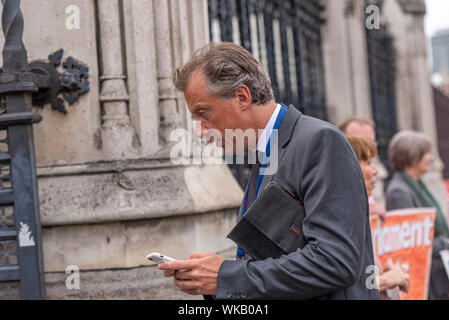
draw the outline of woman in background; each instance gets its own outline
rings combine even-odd
[[[400,290],[408,293],[409,283],[410,280],[408,275],[400,266],[389,264],[382,270],[379,262],[376,256],[376,263],[380,271],[378,278],[378,288],[381,299],[386,300],[400,300]],[[377,173],[377,169],[372,160],[377,154],[377,148],[373,141],[362,137],[354,136],[347,137],[357,157],[364,176],[367,193],[368,197],[370,197],[375,186]]]
[[[421,133],[412,131],[401,131],[392,138],[389,147],[389,158],[395,172],[388,186],[386,194],[386,204],[387,210],[393,210],[407,208],[432,207],[436,209],[431,273],[429,291],[429,299],[449,299],[449,282],[442,263],[439,252],[442,250],[449,249],[449,228],[445,217],[438,203],[432,194],[421,180],[421,177],[430,170],[430,165],[433,160],[433,157],[430,152],[432,144],[429,138],[425,135]]]

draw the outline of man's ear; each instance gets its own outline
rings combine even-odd
[[[247,110],[252,103],[252,96],[250,90],[247,86],[243,85],[242,85],[234,91],[234,98],[237,99],[239,107],[240,110],[243,111]]]

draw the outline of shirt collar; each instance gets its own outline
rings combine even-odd
[[[281,105],[277,104],[275,109],[270,118],[259,139],[257,143],[257,150],[261,152],[265,153],[268,142],[271,136],[272,131],[279,113],[281,109]]]

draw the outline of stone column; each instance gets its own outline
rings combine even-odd
[[[338,1],[326,0],[322,2],[325,7],[325,23],[322,28],[323,55],[325,74],[326,95],[327,109],[329,117],[329,121],[337,125],[353,114],[355,111],[350,84],[352,82],[350,62],[348,58],[349,52],[347,45],[348,37],[344,15],[345,5],[345,1]]]
[[[126,62],[128,74],[129,107],[131,121],[136,132],[136,140],[141,145],[142,157],[149,158],[157,158],[159,148],[159,130],[160,114],[158,106],[159,96],[156,62],[157,51],[155,47],[155,25],[152,19],[154,14],[152,0],[129,0],[123,2],[124,35],[126,46]]]
[[[128,111],[128,104],[129,98],[126,86],[126,73],[124,69],[124,59],[123,54],[120,10],[119,5],[119,0],[97,0],[97,8],[99,25],[101,50],[101,87],[100,100],[102,104],[102,127],[101,136],[102,148],[107,159],[123,159],[134,153],[133,145],[134,131],[130,123],[130,119]],[[138,144],[134,143],[134,147],[138,147]]]
[[[323,27],[323,42],[328,109],[331,122],[338,125],[351,116],[357,116],[372,119],[372,110],[366,35],[366,29],[364,16],[365,2],[356,0],[336,1],[326,0],[325,4],[326,8],[326,21]],[[382,203],[384,202],[383,181],[387,178],[388,174],[382,163],[376,158],[375,162],[378,169],[378,181],[373,193],[376,200]]]
[[[326,89],[330,121],[338,125],[350,116],[372,117],[370,93],[369,73],[367,61],[367,53],[364,21],[363,16],[364,6],[363,2],[354,0],[340,1],[332,1],[328,0],[324,2],[326,10],[326,22],[322,29],[323,37],[323,50],[326,75]]]
[[[156,58],[160,117],[160,125],[159,136],[161,144],[167,145],[170,137],[172,130],[178,128],[182,123],[180,109],[183,107],[179,105],[178,95],[173,86],[172,77],[172,73],[174,68],[173,59],[174,56],[172,48],[173,38],[174,34],[171,31],[172,26],[176,27],[180,21],[174,21],[170,18],[176,18],[179,16],[171,17],[171,14],[175,8],[172,7],[177,4],[172,1],[161,1],[155,0],[153,3],[153,9],[156,14],[154,15],[155,35],[155,45],[158,53]]]
[[[424,31],[424,17],[426,9],[424,0],[387,0],[383,9],[384,18],[388,21],[395,39],[398,78],[396,82],[398,118],[399,126],[401,130],[409,129],[423,132],[431,138],[433,145],[432,151],[436,159],[432,166],[431,171],[422,178],[437,198],[443,211],[447,213],[447,204],[444,186],[441,173],[442,169],[442,162],[438,154],[436,131],[436,125],[433,96],[430,79],[430,72],[428,62],[427,43]]]
[[[366,29],[364,16],[365,4],[363,1],[351,0],[347,0],[345,9],[346,27],[348,34],[347,41],[349,56],[348,56],[352,81],[350,82],[352,89],[353,103],[356,116],[367,118],[372,118],[371,93],[370,89],[369,68],[367,61],[368,58],[366,36]]]
[[[434,102],[430,78],[430,73],[428,61],[427,42],[424,30],[424,23],[425,7],[423,1],[416,1],[418,4],[411,6],[414,1],[408,2],[408,12],[411,16],[408,31],[409,54],[410,56],[409,66],[413,74],[411,86],[415,94],[414,98],[415,104],[417,129],[430,137],[433,143],[432,151],[435,157],[435,160],[432,166],[431,172],[423,178],[433,193],[438,199],[444,213],[447,213],[447,205],[445,188],[442,177],[443,163],[439,156],[438,151]],[[419,3],[423,3],[423,11],[415,10],[420,8]]]

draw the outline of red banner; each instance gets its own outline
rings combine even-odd
[[[401,298],[405,300],[427,300],[428,286],[430,274],[430,269],[435,217],[435,209],[431,208],[419,208],[417,209],[407,209],[392,211],[388,212],[386,220],[382,223],[377,216],[370,219],[374,251],[384,269],[387,263],[399,264],[405,268],[410,278],[410,285],[408,294],[402,293]]]

